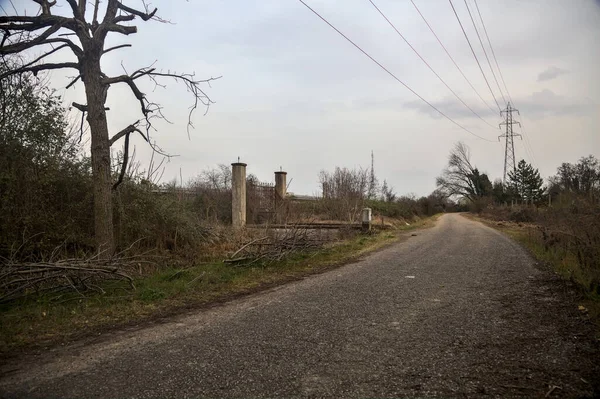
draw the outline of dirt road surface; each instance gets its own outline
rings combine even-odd
[[[600,395],[598,370],[599,352],[592,325],[578,312],[575,294],[564,283],[530,257],[524,249],[496,231],[455,213],[443,216],[434,228],[418,231],[417,235],[341,268],[209,309],[198,311],[143,329],[116,332],[94,342],[89,340],[3,365],[0,391],[2,397],[122,398],[209,397],[546,397],[593,397]]]

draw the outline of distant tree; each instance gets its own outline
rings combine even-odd
[[[358,169],[349,169],[336,167],[333,173],[322,170],[319,175],[319,180],[323,189],[323,201],[329,203],[334,209],[334,213],[339,217],[349,221],[354,221],[358,216],[367,197],[369,181],[369,175],[368,170],[360,168]]]
[[[193,184],[197,186],[203,186],[210,189],[224,191],[231,190],[232,180],[232,172],[231,168],[227,165],[223,164],[218,164],[216,169],[214,168],[209,169],[202,172],[198,178],[196,178]],[[249,175],[249,181],[250,177],[255,175]]]
[[[550,190],[555,193],[563,191],[571,192],[582,195],[587,195],[591,196],[596,195],[600,192],[600,161],[592,155],[581,158],[576,164],[564,163],[557,169],[557,175],[550,178]]]
[[[543,179],[541,178],[538,170],[534,168],[524,160],[520,160],[516,169],[508,173],[508,185],[513,192],[517,199],[527,202],[538,202],[542,199],[544,194]]]
[[[153,118],[163,118],[161,106],[149,100],[139,86],[141,78],[149,79],[154,86],[161,86],[160,79],[171,78],[184,84],[193,97],[190,115],[199,104],[209,105],[211,101],[202,88],[204,84],[209,83],[212,79],[199,80],[193,75],[158,70],[152,65],[116,76],[109,76],[103,71],[101,59],[106,53],[132,46],[128,44],[119,44],[106,48],[105,43],[109,35],[129,35],[137,32],[137,27],[130,24],[134,21],[163,21],[156,16],[157,9],[150,10],[143,0],[141,9],[126,5],[124,0],[67,0],[58,5],[60,13],[55,15],[54,8],[59,3],[55,0],[32,0],[39,5],[39,11],[31,15],[0,15],[0,29],[3,33],[0,45],[0,57],[19,56],[24,58],[19,65],[15,64],[0,72],[0,81],[15,75],[37,75],[40,71],[56,70],[73,71],[76,77],[68,84],[67,89],[80,81],[85,88],[86,104],[71,104],[86,116],[90,131],[91,141],[90,145],[93,180],[95,238],[98,253],[104,258],[112,257],[115,249],[115,240],[113,222],[112,192],[122,180],[123,172],[116,182],[112,181],[110,148],[118,141],[123,141],[122,171],[127,170],[129,136],[138,133],[156,150],[150,136]],[[109,134],[106,102],[109,89],[118,84],[127,85],[140,107],[141,115],[120,131]],[[35,54],[35,58],[24,60],[30,54]],[[54,63],[48,60],[62,60]]]
[[[460,142],[455,145],[450,154],[447,168],[443,172],[436,180],[437,187],[446,194],[447,197],[456,197],[463,198],[471,202],[479,198],[491,195],[492,191],[492,185],[487,175],[481,172],[470,162],[470,152],[468,147],[464,143]]]
[[[381,188],[381,200],[385,202],[394,202],[397,196],[394,191],[393,187],[389,186],[386,180],[385,179]]]
[[[362,200],[367,198],[369,180],[367,170],[361,168],[357,169],[340,168],[336,167],[333,173],[322,170],[319,175],[319,179],[323,190],[323,197],[333,199],[357,199]]]
[[[492,197],[495,203],[502,204],[510,201],[510,194],[509,190],[505,190],[504,184],[501,179],[496,179],[492,185]]]
[[[437,213],[446,212],[447,209],[452,207],[453,203],[449,199],[442,191],[436,189],[428,196],[419,198],[417,201],[421,213],[425,215],[432,215]]]
[[[260,181],[257,176],[251,173],[247,175],[246,179],[246,183],[252,185],[259,185],[260,183]]]

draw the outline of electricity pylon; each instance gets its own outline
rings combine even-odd
[[[502,138],[506,138],[505,153],[504,169],[503,184],[506,185],[507,178],[510,171],[516,171],[516,166],[514,148],[514,137],[516,136],[521,137],[521,135],[513,133],[513,124],[521,124],[517,121],[513,121],[512,113],[516,111],[520,115],[519,111],[511,106],[510,102],[508,102],[506,109],[501,111],[501,115],[505,117],[505,121],[499,124],[507,126],[504,134],[499,136],[498,139]]]

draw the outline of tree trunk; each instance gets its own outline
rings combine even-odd
[[[82,75],[85,87],[87,102],[87,120],[89,124],[91,133],[91,153],[93,182],[95,237],[97,250],[101,258],[108,259],[114,255],[115,248],[113,222],[111,167],[109,139],[106,112],[104,108],[106,96],[106,86],[101,82],[102,76],[100,65],[101,46],[98,51],[86,51],[86,56],[82,66]]]

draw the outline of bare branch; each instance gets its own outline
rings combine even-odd
[[[118,0],[108,0],[108,4],[104,18],[102,23],[101,26],[110,24],[113,19],[114,19],[118,10]]]
[[[112,190],[116,190],[117,187],[122,183],[127,167],[128,162],[129,142],[130,132],[125,135],[125,140],[123,152],[123,159],[120,173],[117,181],[113,184],[112,189]]]
[[[40,71],[66,68],[70,68],[79,70],[79,63],[66,62],[64,63],[49,63],[26,67],[19,68],[15,70],[10,70],[0,75],[0,80],[12,75],[28,72],[32,72],[35,76]]]
[[[135,15],[131,14],[123,14],[125,15],[120,15],[114,18],[113,23],[118,23],[131,21],[135,19]]]
[[[82,16],[85,16],[86,12],[86,10],[87,0],[78,0],[78,5],[79,11]]]
[[[108,31],[120,33],[126,35],[137,33],[137,27],[133,26],[126,26],[115,24],[111,24],[106,26],[106,31]]]
[[[81,11],[78,3],[74,0],[66,0],[68,4],[69,4],[76,19],[83,20],[84,20],[84,15]]]
[[[75,108],[81,111],[82,112],[87,112],[88,110],[88,106],[74,102],[73,101],[72,106]],[[105,112],[111,109],[108,107],[104,107]]]
[[[98,21],[97,19],[99,4],[100,0],[95,0],[94,5],[94,11],[93,16],[92,25],[94,28],[98,25]]]
[[[155,77],[169,77],[178,81],[180,80],[184,82],[188,91],[192,93],[193,98],[193,102],[188,115],[187,133],[189,139],[190,128],[193,128],[192,118],[194,111],[197,109],[199,102],[206,107],[205,116],[210,106],[213,102],[208,95],[204,92],[200,86],[202,84],[208,84],[210,87],[210,82],[221,78],[221,76],[214,78],[212,77],[208,79],[199,80],[195,80],[193,74],[179,74],[167,72],[168,73],[156,72],[152,72],[148,74],[155,82]]]
[[[68,44],[64,44],[62,45],[57,47],[50,51],[45,53],[32,61],[14,70],[12,70],[16,73],[20,73],[21,70],[30,66],[36,63],[42,59],[62,49],[63,48],[68,47]]]
[[[79,75],[73,79],[65,88],[68,89],[76,83],[81,77],[81,75]]]
[[[206,79],[196,80],[193,74],[182,74],[167,72],[157,72],[155,68],[149,67],[139,69],[131,74],[127,74],[103,79],[103,83],[108,86],[118,83],[124,83],[128,84],[134,95],[140,103],[142,114],[145,116],[147,124],[146,129],[149,137],[149,129],[152,127],[150,114],[155,113],[158,117],[168,121],[162,113],[161,108],[157,104],[147,101],[145,94],[140,91],[134,80],[147,76],[158,86],[165,87],[157,81],[157,78],[172,78],[178,81],[183,81],[187,88],[192,94],[193,102],[188,115],[188,125],[187,127],[188,137],[190,128],[193,128],[192,118],[194,110],[201,104],[208,108],[213,102],[201,88],[201,84],[208,84],[212,81],[221,77],[213,77]]]
[[[139,89],[133,80],[137,77],[131,77],[134,76],[140,77],[141,76],[139,71],[137,71],[131,76],[127,75],[123,75],[115,77],[109,78],[104,78],[103,83],[107,86],[117,83],[127,83],[134,95],[138,100],[140,102],[141,110],[144,116],[147,117],[149,111],[145,103],[145,96]]]
[[[56,0],[51,2],[46,0],[32,0],[36,3],[40,5],[41,9],[42,15],[50,15],[51,13],[50,8],[56,4]]]
[[[0,54],[3,55],[9,54],[18,53],[36,46],[45,44],[55,42],[59,40],[63,41],[68,39],[49,39],[49,36],[57,32],[62,26],[59,24],[50,27],[46,31],[35,38],[31,40],[27,41],[20,42],[2,47],[0,50]],[[0,29],[11,30],[11,28],[7,28],[0,25]]]
[[[79,110],[84,113],[87,112],[88,107],[86,106],[88,105],[84,105],[74,102],[73,101],[72,106],[75,108]]]
[[[138,132],[143,137],[145,141],[148,141],[147,137],[140,131],[137,127],[140,121],[139,120],[135,122],[135,123],[128,126],[119,132],[114,135],[109,141],[109,146],[111,146],[117,141],[124,136],[131,134],[129,133]]]
[[[148,21],[149,19],[153,18],[157,11],[156,7],[151,13],[147,13],[136,10],[127,6],[126,6],[120,2],[118,2],[118,8],[128,13],[133,15],[138,16],[144,21]]]
[[[116,50],[122,48],[129,47],[133,46],[130,44],[121,44],[123,45],[119,45],[111,47],[103,51],[103,54],[105,54],[111,51]]]
[[[39,16],[21,16],[17,15],[13,16],[0,16],[0,30],[13,31],[30,32],[49,27],[53,28],[53,30],[46,34],[42,34],[42,40],[48,37],[61,28],[66,28],[75,31],[78,24],[76,20],[72,18],[68,18],[60,16],[56,16],[47,14],[43,14]]]

